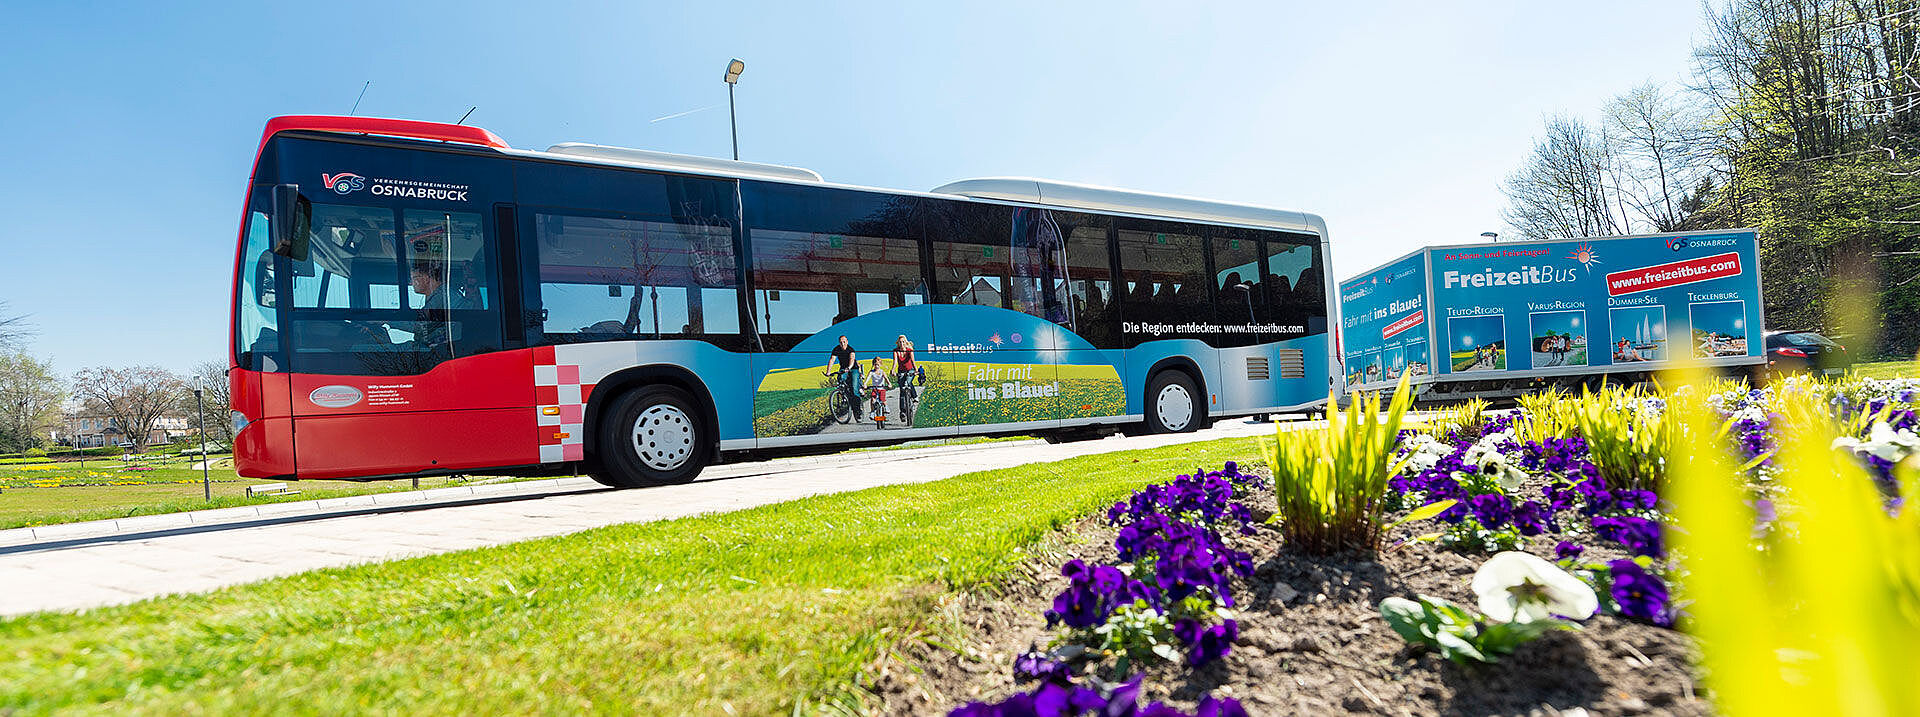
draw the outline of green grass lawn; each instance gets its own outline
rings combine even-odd
[[[1238,438],[975,473],[925,484],[878,488],[708,516],[608,528],[498,547],[298,575],[199,595],[171,597],[77,614],[41,614],[0,621],[0,712],[184,713],[439,713],[787,714],[812,711],[824,705],[858,706],[857,678],[885,645],[952,629],[930,617],[948,592],[1003,581],[1030,546],[1056,527],[1102,508],[1140,486],[1206,465],[1258,455],[1254,438]]]
[[[410,479],[359,482],[347,481],[307,481],[289,482],[290,487],[301,492],[295,495],[246,497],[244,487],[273,481],[242,479],[229,475],[225,481],[212,483],[213,501],[207,501],[197,475],[190,483],[154,483],[138,485],[120,485],[7,488],[0,496],[0,529],[13,528],[290,501],[309,500],[414,490]],[[445,477],[421,478],[420,489],[465,484]]]
[[[300,491],[297,495],[246,497],[245,487],[274,481],[241,478],[216,454],[216,467],[209,471],[214,500],[205,501],[201,470],[188,467],[198,459],[155,459],[136,464],[149,470],[127,470],[129,463],[117,459],[89,460],[84,467],[77,461],[50,464],[0,465],[0,529],[280,502],[413,490],[411,479],[368,481],[289,481],[290,487]],[[421,489],[464,484],[448,477],[421,478]]]
[[[1861,376],[1878,379],[1903,378],[1920,378],[1920,361],[1883,361],[1881,362],[1866,362],[1855,364],[1854,371]]]

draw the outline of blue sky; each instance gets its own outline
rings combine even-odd
[[[1302,209],[1326,216],[1333,237],[1335,275],[1345,277],[1427,243],[1460,243],[1501,227],[1499,181],[1523,159],[1546,114],[1566,110],[1591,116],[1608,97],[1647,80],[1681,81],[1700,22],[1698,5],[1680,0],[1626,0],[1606,3],[1428,2],[1090,3],[648,3],[367,3],[110,6],[18,2],[6,10],[14,32],[0,49],[0,168],[0,297],[39,327],[29,349],[67,373],[92,365],[156,364],[177,370],[225,355],[228,285],[246,175],[265,119],[278,114],[344,114],[370,79],[359,114],[452,122],[477,105],[470,120],[522,148],[581,141],[723,157],[729,152],[723,67],[730,56],[748,62],[737,96],[742,158],[809,167],[833,181],[923,190],[966,176],[1027,175]]]

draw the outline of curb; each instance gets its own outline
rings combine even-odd
[[[286,502],[273,502],[247,506],[190,511],[0,530],[0,547],[14,547],[47,541],[97,537],[124,532],[141,532],[236,522],[258,518],[397,505],[456,501],[475,496],[491,496],[514,492],[568,487],[585,484],[598,485],[586,478],[566,477],[507,483],[481,484],[411,491]]]
[[[0,530],[0,548],[15,548],[39,543],[222,524],[293,515],[317,515],[332,512],[348,512],[386,506],[417,505],[463,501],[480,495],[489,497],[580,487],[600,487],[589,477],[560,477],[516,482],[484,483],[420,490],[250,505]],[[984,448],[1006,448],[1044,444],[1042,439],[887,450],[850,451],[814,456],[801,456],[730,465],[763,467],[767,473],[783,472],[784,468],[850,461],[873,460],[895,461],[963,453]]]

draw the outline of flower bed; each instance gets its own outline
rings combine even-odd
[[[1900,560],[1920,565],[1920,520],[1903,509],[1902,486],[1920,486],[1920,420],[1913,405],[1920,387],[1910,383],[1790,381],[1762,391],[1726,384],[1687,387],[1666,395],[1615,389],[1580,397],[1553,395],[1524,400],[1522,410],[1493,414],[1472,406],[1426,428],[1396,431],[1400,407],[1353,412],[1390,416],[1380,421],[1338,420],[1334,429],[1284,436],[1268,460],[1287,499],[1275,503],[1262,478],[1235,469],[1181,476],[1066,530],[1057,549],[1035,559],[1030,583],[954,604],[968,642],[956,649],[925,647],[908,652],[920,675],[875,684],[892,713],[954,709],[956,714],[1082,714],[1138,705],[1139,714],[1524,712],[1581,708],[1595,714],[1712,713],[1717,707],[1697,665],[1703,660],[1736,685],[1756,674],[1770,690],[1821,705],[1848,694],[1900,684],[1820,672],[1829,634],[1813,634],[1810,593],[1777,595],[1766,613],[1715,599],[1728,576],[1702,560],[1745,561],[1763,575],[1800,551],[1797,538],[1879,540]],[[1893,588],[1860,599],[1858,630],[1912,635],[1913,592]],[[1823,529],[1808,516],[1835,516],[1824,488],[1837,478],[1884,516],[1852,516],[1844,525],[1890,530],[1865,537]],[[1354,516],[1301,504],[1350,502],[1373,480],[1362,445],[1391,435],[1392,450],[1375,466],[1391,477]],[[1912,587],[1869,555],[1851,575]],[[1352,522],[1344,530],[1301,530],[1302,514],[1318,520]],[[1769,703],[1721,691],[1718,708]],[[1725,484],[1728,504],[1716,505],[1700,486]],[[1903,652],[1880,657],[1894,676],[1909,663]],[[1848,555],[1833,553],[1821,559],[1848,575]],[[1734,525],[1740,533],[1715,545],[1715,525]],[[1349,546],[1318,544],[1323,535],[1343,535]],[[1695,627],[1714,635],[1703,655]],[[1676,519],[1673,493],[1689,496]],[[1885,594],[1889,609],[1867,609]]]
[[[1689,668],[1690,641],[1678,632],[1611,616],[1594,617],[1582,631],[1552,634],[1523,647],[1518,657],[1490,665],[1458,665],[1433,652],[1410,648],[1383,620],[1377,606],[1386,597],[1425,594],[1473,605],[1470,580],[1485,558],[1412,541],[1423,526],[1403,525],[1388,532],[1393,547],[1372,555],[1350,553],[1319,557],[1289,552],[1274,527],[1255,520],[1250,534],[1227,533],[1228,547],[1246,554],[1254,570],[1232,582],[1234,637],[1221,656],[1196,665],[1189,645],[1176,636],[1166,644],[1187,648],[1171,659],[1141,661],[1127,679],[1114,676],[1115,656],[1072,663],[1079,683],[1108,690],[1138,678],[1137,700],[1197,713],[1205,698],[1235,699],[1251,714],[1320,714],[1345,711],[1425,714],[1444,711],[1523,713],[1542,705],[1583,705],[1596,714],[1644,709],[1705,713]],[[955,608],[971,639],[956,650],[923,644],[906,652],[914,670],[892,670],[876,687],[893,714],[923,714],[983,701],[1018,708],[1017,695],[1035,696],[1049,681],[1032,679],[1032,651],[1074,631],[1046,621],[1062,596],[1084,590],[1060,565],[1120,565],[1124,530],[1100,515],[1067,528],[1058,547],[1031,562],[1032,579],[993,596],[975,596]],[[1273,513],[1272,494],[1264,489],[1234,500],[1262,520]],[[1528,546],[1551,556],[1554,543],[1540,537]]]

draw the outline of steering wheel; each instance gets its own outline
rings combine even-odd
[[[349,321],[349,325],[357,329],[367,338],[369,343],[384,345],[389,345],[393,343],[391,335],[386,325],[369,321]]]

